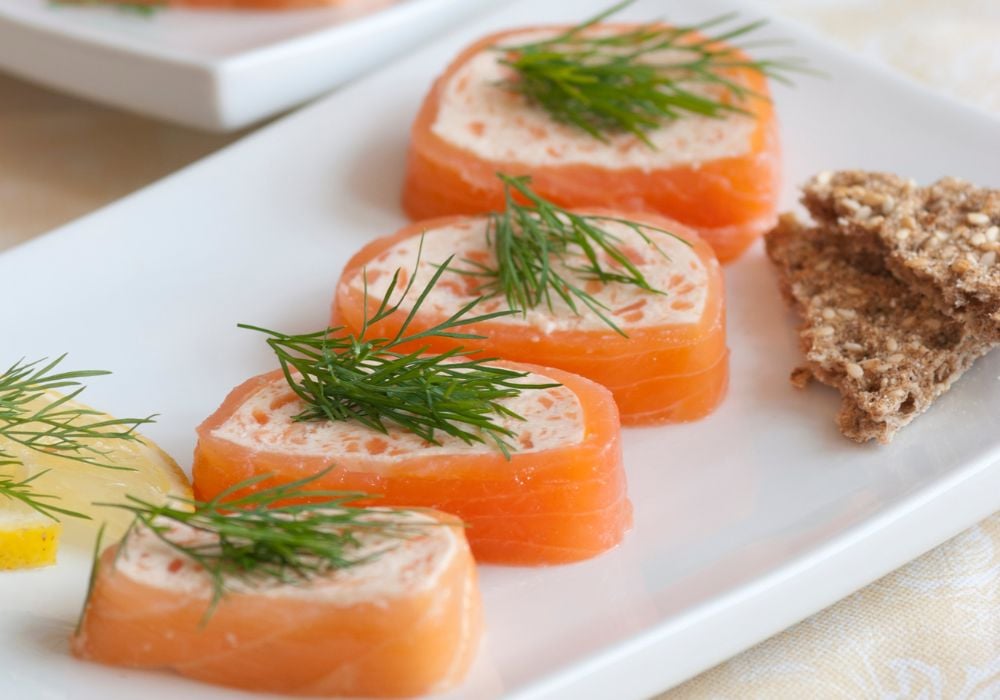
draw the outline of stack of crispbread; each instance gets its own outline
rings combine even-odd
[[[845,436],[860,442],[874,439],[889,443],[895,432],[929,407],[978,358],[1000,341],[1000,191],[978,188],[955,179],[944,179],[926,188],[888,174],[851,171],[819,174],[805,185],[803,201],[816,223],[809,227],[786,214],[766,239],[768,253],[778,269],[783,293],[804,318],[800,339],[807,363],[793,372],[792,381],[801,387],[813,377],[838,389],[844,398],[837,422]]]

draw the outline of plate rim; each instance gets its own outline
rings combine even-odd
[[[434,39],[434,32],[422,31],[413,40],[402,37],[399,28],[419,23],[443,33],[502,8],[505,0],[465,0],[457,7],[454,0],[402,0],[395,4],[337,24],[223,56],[197,55],[132,39],[126,34],[103,32],[88,26],[55,26],[15,12],[0,1],[0,66],[8,73],[53,89],[131,112],[204,130],[226,132],[244,128],[315,99],[348,81],[365,75],[398,57],[404,49],[416,50]],[[303,80],[299,67],[312,61],[329,62],[331,55],[351,50],[383,32],[397,32],[392,43],[385,42],[351,61],[354,67],[343,71],[335,63],[326,71]],[[168,80],[179,99],[170,99],[153,90],[125,93],[116,87],[134,78],[138,70],[148,79]],[[260,100],[259,79],[262,74],[278,98]],[[33,52],[43,50],[63,58],[49,59],[47,68],[32,59]]]

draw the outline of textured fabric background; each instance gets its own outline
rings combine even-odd
[[[1000,515],[996,515],[831,607],[661,696],[663,700],[711,699],[716,700],[799,700],[815,698],[902,700],[995,700],[1000,697]]]
[[[827,698],[944,699],[992,700],[1000,698],[1000,513],[841,602],[661,696],[666,700],[697,698],[769,700]],[[222,146],[235,138],[194,132],[56,94],[0,75],[0,250],[102,206]],[[769,0],[775,10],[803,19],[851,47],[957,97],[1000,113],[1000,2],[992,0]]]
[[[942,92],[1000,114],[1000,3],[995,0],[764,0],[776,13],[793,17],[813,26],[845,46],[874,60],[883,62],[920,81],[933,86]]]

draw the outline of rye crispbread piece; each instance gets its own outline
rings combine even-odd
[[[879,257],[895,276],[938,303],[942,310],[958,317],[969,317],[1000,341],[1000,191],[976,187],[959,179],[945,178],[927,187],[917,187],[915,183],[890,174],[857,171],[818,174],[803,187],[803,202],[818,223],[832,232],[850,236],[854,255]]]
[[[993,347],[993,341],[984,337],[975,325],[945,314],[931,299],[906,285],[871,258],[864,264],[857,264],[857,254],[843,238],[821,227],[809,228],[787,213],[765,238],[768,255],[777,267],[782,293],[801,316],[800,345],[806,357],[806,364],[792,372],[792,382],[801,387],[814,378],[841,391],[842,403],[837,422],[842,434],[860,443],[874,439],[887,444],[897,431],[922,413],[964,373],[975,360]]]

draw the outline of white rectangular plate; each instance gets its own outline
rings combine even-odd
[[[818,386],[802,392],[791,388],[787,373],[800,361],[792,317],[779,297],[772,273],[758,246],[727,271],[733,380],[727,400],[714,415],[696,424],[625,430],[625,458],[636,515],[634,528],[620,548],[583,564],[550,568],[481,568],[488,633],[471,676],[454,697],[643,697],[675,684],[850,593],[1000,508],[1000,380],[1000,355],[988,356],[890,446],[857,446],[838,435],[833,422],[838,402],[834,392]],[[159,410],[163,417],[147,432],[186,465],[194,445],[194,428],[237,383],[274,365],[259,335],[235,328],[240,320],[295,332],[323,327],[340,267],[362,244],[405,223],[398,204],[409,122],[432,79],[462,45],[494,28],[581,18],[605,6],[605,0],[579,0],[571,10],[556,0],[527,0],[511,6],[169,178],[51,235],[0,256],[0,272],[8,302],[0,306],[3,359],[69,353],[74,367],[109,367],[117,374],[93,384],[91,402],[124,416]],[[999,176],[986,152],[1000,141],[998,123],[940,101],[806,37],[791,25],[775,21],[771,32],[797,39],[793,50],[830,75],[826,79],[799,78],[797,88],[777,90],[786,162],[785,206],[793,206],[796,184],[820,169],[863,167],[899,171],[926,182],[948,173],[997,187]],[[87,555],[68,552],[54,569],[0,576],[0,686],[30,697],[108,700],[182,693],[187,698],[246,697],[168,675],[103,668],[69,658],[66,641],[84,595]],[[689,21],[746,6],[734,0],[688,3],[647,0],[630,7],[629,17]]]
[[[283,11],[202,10],[158,8],[147,14],[114,7],[58,4],[52,0],[0,0],[0,69],[64,91],[134,111],[204,129],[227,130],[240,128],[311,99],[414,47],[448,27],[499,4],[501,0],[347,0],[339,7]]]

